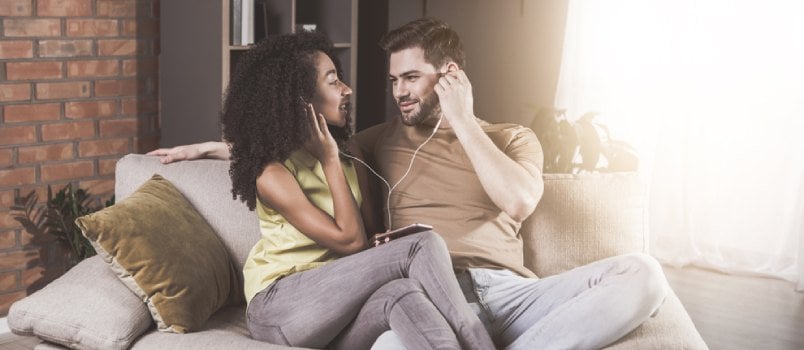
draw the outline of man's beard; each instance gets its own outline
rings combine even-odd
[[[439,102],[438,95],[434,92],[429,96],[420,100],[419,111],[406,115],[402,113],[401,120],[402,118],[402,123],[408,126],[418,125],[425,120],[429,119],[434,113],[439,113]]]

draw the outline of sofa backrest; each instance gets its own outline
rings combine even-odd
[[[597,173],[580,175],[560,174],[546,174],[544,194],[534,213],[524,222],[520,231],[524,244],[524,260],[526,266],[542,277],[554,274],[600,259],[619,254],[646,251],[646,204],[643,185],[636,173]],[[226,246],[237,266],[241,270],[250,249],[260,238],[257,216],[240,201],[232,198],[228,161],[214,160],[185,161],[164,165],[156,157],[131,154],[119,160],[116,170],[116,199],[121,201],[157,172],[173,183],[207,220]]]
[[[636,172],[619,173],[544,174],[544,194],[533,214],[524,222],[520,230],[524,245],[524,265],[541,277],[552,275],[601,259],[616,255],[637,252],[647,252],[647,203],[644,184]]]
[[[160,163],[157,157],[134,154],[128,154],[118,161],[116,171],[115,191],[116,201],[120,201],[135,191],[154,174],[159,174],[170,181],[195,207],[203,216],[219,236],[237,265],[240,271],[251,248],[260,238],[259,225],[255,212],[249,211],[244,202],[233,199],[231,192],[231,182],[228,172],[230,162],[218,160],[205,160],[185,161],[164,165]],[[192,242],[187,242],[188,247],[192,247]]]

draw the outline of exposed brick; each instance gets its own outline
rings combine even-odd
[[[43,275],[45,272],[45,268],[41,266],[36,266],[22,271],[21,275],[21,282],[23,286],[29,286],[36,282],[43,277]]]
[[[89,61],[71,61],[67,62],[67,76],[71,78],[74,77],[105,77],[118,75],[119,71],[119,62],[116,60],[91,60]]]
[[[56,79],[62,77],[62,62],[57,62],[45,61],[43,62],[12,62],[6,63],[6,71],[7,79],[12,80],[45,79]]]
[[[18,251],[14,251],[6,253],[0,253],[0,270],[25,269],[28,263],[33,260],[37,259],[39,256],[38,252],[34,250],[22,250]]]
[[[0,208],[0,231],[7,229],[14,229],[21,228],[21,225],[14,218],[14,214],[6,208]],[[0,235],[0,246],[2,246],[2,241],[3,237]],[[13,246],[16,244],[12,244],[12,248]]]
[[[30,84],[2,84],[0,87],[0,102],[21,101],[26,100],[30,100],[31,96],[31,88]]]
[[[92,176],[94,172],[94,166],[92,161],[78,161],[75,162],[59,164],[43,165],[41,167],[41,179],[45,182],[69,179],[74,179],[88,177]]]
[[[139,153],[145,153],[158,148],[160,145],[159,133],[153,133],[151,134],[147,134],[134,138],[134,142],[135,148],[132,152]]]
[[[17,168],[5,170],[0,170],[0,187],[12,187],[35,182],[35,168],[29,167],[25,167],[23,168]]]
[[[98,195],[106,197],[111,195],[114,191],[115,183],[114,179],[108,178],[110,179],[105,179],[91,180],[81,181],[80,187],[86,190],[94,195]]]
[[[123,80],[100,80],[95,82],[95,96],[129,96],[136,95],[140,92],[144,91],[144,85],[142,82],[135,79],[127,79]]]
[[[106,117],[113,116],[116,111],[116,101],[110,100],[101,100],[99,101],[75,102],[69,102],[65,104],[65,112],[67,117],[75,119],[80,118]]]
[[[154,37],[158,36],[159,32],[159,23],[158,19],[140,19],[136,20],[124,20],[123,23],[122,36],[135,36],[139,38],[150,37]]]
[[[12,41],[0,41],[0,56],[4,59],[25,58],[29,58],[33,57],[33,45],[32,41],[14,40]]]
[[[15,193],[14,190],[8,189],[10,190],[6,190],[0,191],[0,207],[7,208],[14,204]]]
[[[86,37],[95,37],[118,36],[118,21],[113,19],[67,19],[67,36]]]
[[[156,76],[158,72],[158,62],[155,58],[153,59],[139,59],[123,60],[123,75],[128,76]]]
[[[52,124],[46,124],[41,126],[42,137],[43,141],[79,139],[85,139],[95,137],[95,121],[79,121],[75,122]]]
[[[10,307],[13,303],[27,296],[27,292],[23,290],[17,292],[4,294],[0,295],[0,315],[7,315]],[[4,259],[4,257],[0,256],[0,259]]]
[[[47,186],[38,185],[34,184],[26,184],[17,188],[20,196],[26,196],[33,191],[39,199],[38,203],[44,203],[47,199]],[[12,199],[13,201],[13,196]]]
[[[39,56],[44,57],[67,57],[92,56],[92,40],[43,40],[39,42]]]
[[[5,292],[13,290],[17,288],[18,284],[18,274],[15,270],[10,272],[0,274],[0,292]],[[13,231],[8,232],[0,233],[0,249],[9,248],[5,246],[7,244],[7,240],[6,236],[10,233],[13,239],[15,235]]]
[[[135,118],[127,118],[123,119],[102,120],[99,124],[100,137],[125,136],[136,136],[138,129],[138,120]]]
[[[148,3],[143,1],[127,0],[97,0],[97,15],[100,17],[129,17],[146,16],[150,14],[150,8]]]
[[[65,160],[73,159],[73,143],[61,143],[59,144],[52,144],[39,146],[21,147],[18,150],[18,162],[21,164],[37,162],[41,162]]]
[[[12,165],[13,161],[13,150],[9,148],[5,148],[7,149],[0,149],[0,168],[4,168],[9,166]],[[0,203],[0,208],[5,207],[7,207],[1,200]],[[4,194],[0,191],[0,195]]]
[[[30,16],[32,12],[31,0],[2,0],[0,3],[0,17],[15,16]]]
[[[129,153],[129,139],[104,139],[102,140],[93,140],[80,142],[78,147],[79,157],[83,158],[110,155],[123,155]]]
[[[39,99],[61,99],[65,98],[90,97],[90,91],[89,82],[83,81],[77,82],[69,82],[47,83],[36,83],[36,97]]]
[[[115,173],[116,166],[118,159],[102,159],[98,161],[98,168],[99,166],[98,172],[100,176],[107,175],[114,175]]]
[[[5,122],[9,123],[35,121],[58,120],[60,116],[61,105],[58,103],[50,103],[46,104],[35,104],[13,105],[5,105],[4,110]]]
[[[40,16],[90,16],[92,13],[92,0],[37,0],[37,14]]]
[[[33,19],[27,18],[25,19],[3,19],[3,26],[5,37],[38,37],[57,36],[61,35],[61,25],[59,19]]]
[[[138,115],[148,113],[156,113],[158,110],[158,105],[156,99],[124,99],[121,104],[121,113],[124,115]]]
[[[128,39],[111,39],[107,40],[98,40],[98,56],[129,56],[147,53],[148,51],[148,46],[146,42],[142,40]]]
[[[6,145],[25,144],[32,143],[36,141],[36,131],[34,126],[20,126],[18,127],[0,127],[0,145]]]

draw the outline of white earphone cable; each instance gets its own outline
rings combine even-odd
[[[390,184],[386,179],[379,175],[376,171],[363,161],[355,157],[342,152],[343,155],[351,159],[356,160],[365,166],[386,185],[388,189],[388,193],[386,201],[386,206],[389,229],[393,228],[390,207],[391,194],[403,180],[407,177],[411,170],[415,159],[419,150],[433,138],[437,131],[443,119],[443,114],[439,119],[428,138],[421,144],[417,148],[414,152],[409,164],[403,176],[392,186]]]

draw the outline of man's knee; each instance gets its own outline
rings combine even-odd
[[[657,307],[662,304],[667,294],[668,284],[662,268],[658,261],[654,258],[646,254],[640,253],[635,253],[621,256],[636,273],[637,280],[634,282],[638,283],[637,288],[643,292],[642,295],[646,304]]]

